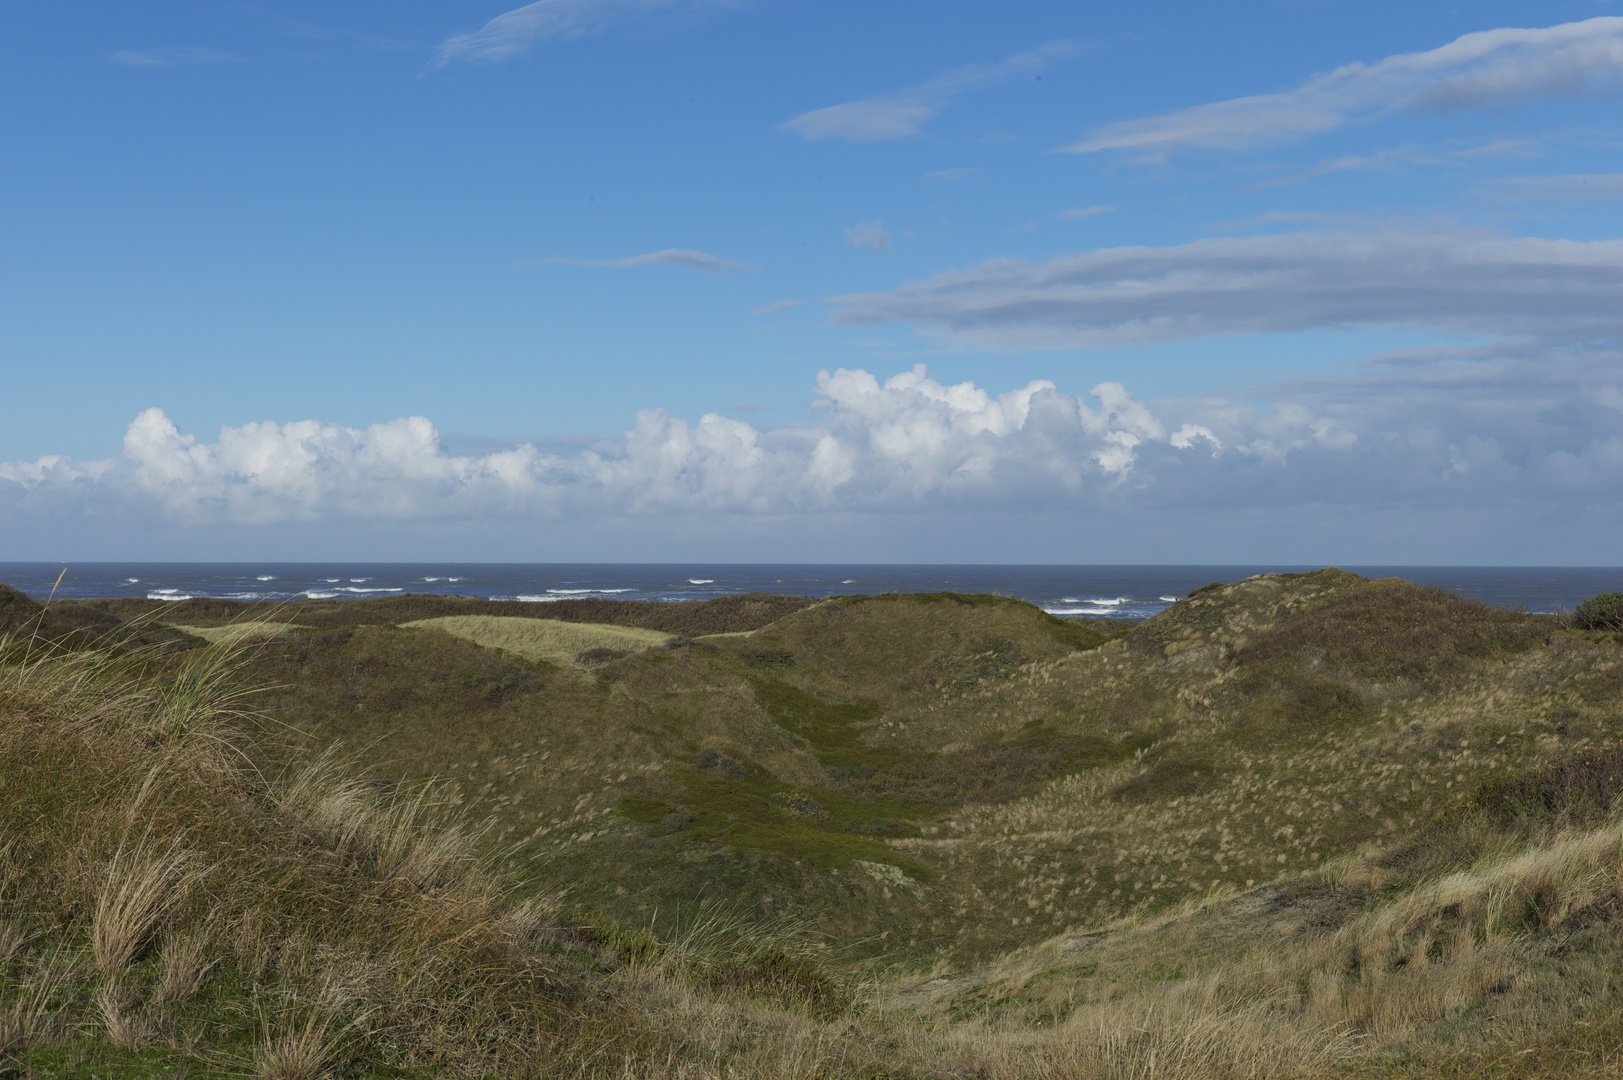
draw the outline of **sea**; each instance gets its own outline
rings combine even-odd
[[[1193,590],[1214,582],[1231,582],[1262,573],[1304,571],[1318,567],[1291,565],[975,565],[335,563],[72,563],[0,562],[0,580],[38,600],[128,597],[167,600],[208,597],[244,600],[340,599],[426,593],[534,604],[581,597],[677,601],[753,592],[811,596],[948,591],[997,594],[1028,601],[1059,617],[1108,617],[1139,620],[1153,616]],[[1394,577],[1441,587],[1489,604],[1546,613],[1569,610],[1591,595],[1623,589],[1623,567],[1484,567],[1344,566],[1346,570],[1376,578]]]

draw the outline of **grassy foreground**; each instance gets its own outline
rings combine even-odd
[[[705,638],[650,627],[637,650],[578,644],[600,632],[582,623],[546,655],[391,622],[257,628],[176,612],[179,629],[126,625],[97,605],[63,615],[12,596],[0,682],[0,1053],[25,1075],[856,1077],[1612,1076],[1623,1066],[1623,818],[1623,651],[1617,635],[1468,603],[1436,591],[1327,571],[1209,587],[1139,627],[1063,622],[993,596],[857,597],[754,613],[755,626]]]

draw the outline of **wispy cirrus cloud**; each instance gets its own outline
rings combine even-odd
[[[1058,220],[1067,221],[1077,221],[1104,214],[1113,213],[1117,208],[1113,205],[1099,204],[1082,207],[1069,208],[1058,212],[1055,216]]]
[[[654,265],[673,265],[710,274],[726,274],[754,271],[759,268],[747,262],[719,257],[695,250],[673,248],[618,258],[592,259],[563,256],[553,256],[540,260],[525,260],[516,265],[523,267],[541,264],[569,265],[610,268],[627,268]]]
[[[1574,202],[1623,200],[1623,173],[1590,174],[1510,177],[1500,178],[1484,184],[1482,190],[1492,197],[1508,201]]]
[[[923,84],[869,98],[810,111],[784,122],[779,128],[810,141],[835,138],[856,141],[878,141],[914,136],[952,101],[966,93],[1000,84],[1013,78],[1041,71],[1045,66],[1076,51],[1074,43],[1058,40],[994,63],[959,67]]]
[[[602,31],[615,24],[666,9],[685,7],[710,6],[714,0],[538,0],[493,17],[478,30],[449,37],[436,50],[432,64],[439,68],[455,62],[499,62],[513,58],[548,40],[576,38]]]
[[[1072,154],[1124,149],[1151,161],[1187,149],[1234,150],[1293,141],[1338,128],[1356,120],[1395,110],[1442,112],[1516,104],[1550,97],[1578,97],[1614,93],[1623,87],[1623,17],[1605,16],[1539,29],[1503,28],[1471,33],[1430,51],[1394,55],[1371,64],[1356,62],[1312,78],[1293,90],[1205,104],[1153,117],[1110,124],[1061,149]]]
[[[1242,189],[1248,191],[1298,184],[1323,176],[1346,171],[1393,171],[1410,166],[1449,167],[1469,167],[1479,162],[1537,158],[1547,138],[1533,139],[1503,139],[1479,145],[1430,147],[1411,145],[1387,148],[1364,154],[1344,155],[1322,161],[1306,170],[1257,182]]]
[[[847,325],[907,321],[932,334],[995,348],[1085,348],[1241,334],[1347,327],[1392,327],[1520,338],[1549,344],[1623,338],[1623,240],[1577,241],[1504,236],[1485,229],[1379,227],[1209,239],[1170,247],[1110,247],[1039,262],[1005,258],[903,284],[892,291],[836,297],[835,322]]]
[[[111,53],[108,59],[113,63],[125,66],[154,68],[159,67],[216,65],[247,63],[246,57],[215,49],[187,46],[175,46],[144,50],[122,50]]]

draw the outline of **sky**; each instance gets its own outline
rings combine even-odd
[[[1623,507],[1623,3],[1258,0],[1195,4],[628,0],[89,3],[66,0],[8,11],[0,62],[0,561],[157,559],[1618,565]]]

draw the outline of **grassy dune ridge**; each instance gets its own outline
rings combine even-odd
[[[323,1074],[1003,1077],[1615,1075],[1623,1042],[1623,831],[1623,649],[1618,635],[1331,570],[1210,586],[1142,625],[1061,622],[1014,600],[950,595],[835,598],[717,638],[655,633],[640,650],[586,662],[567,636],[547,661],[428,628],[382,623],[290,628],[213,643],[182,633],[142,642],[119,630],[102,653],[77,648],[95,636],[54,622],[62,650],[11,637],[0,692],[6,716],[0,809],[0,1041],[39,1075],[147,1075],[169,1065],[283,1076]]]

